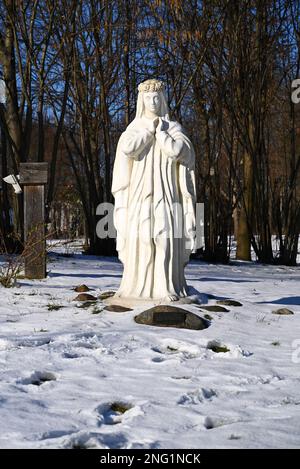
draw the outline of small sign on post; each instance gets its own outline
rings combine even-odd
[[[48,178],[48,163],[20,163],[20,184],[24,186],[24,218],[25,240],[25,277],[32,279],[41,279],[46,277],[46,252],[45,229],[45,188]]]

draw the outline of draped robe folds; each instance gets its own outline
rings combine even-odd
[[[184,268],[188,261],[190,253],[195,250],[195,189],[194,170],[195,158],[192,144],[178,123],[168,120],[164,122],[168,128],[156,132],[152,120],[144,117],[134,119],[121,136],[118,143],[113,173],[112,193],[115,199],[114,222],[117,233],[117,247],[119,258],[124,266],[122,281],[116,296],[127,298],[152,299],[161,299],[171,295],[182,297],[188,296]]]

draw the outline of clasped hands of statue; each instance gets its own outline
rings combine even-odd
[[[168,126],[168,123],[160,117],[157,117],[153,119],[152,124],[151,132],[156,135],[158,132],[167,130]]]
[[[167,131],[169,127],[169,122],[165,120],[162,117],[156,116],[151,123],[150,131],[155,139],[156,137],[159,143],[160,147],[164,149],[166,155],[176,161],[180,161],[180,154],[183,147],[183,139],[174,139]],[[161,133],[160,135],[161,132],[165,132],[164,136]],[[159,134],[161,137],[157,138]]]

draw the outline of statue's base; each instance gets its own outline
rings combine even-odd
[[[117,296],[113,296],[108,298],[102,301],[107,305],[118,305],[126,307],[136,307],[136,308],[144,306],[150,307],[148,306],[165,305],[171,305],[173,306],[185,304],[200,304],[202,303],[201,299],[199,295],[192,295],[184,297],[180,297],[179,299],[174,301],[170,301],[165,298],[159,299],[150,299],[123,297]]]

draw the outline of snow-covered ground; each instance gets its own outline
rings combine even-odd
[[[242,302],[243,307],[230,307],[230,312],[208,312],[212,319],[209,327],[201,331],[143,326],[135,323],[133,317],[144,308],[124,313],[103,311],[101,301],[87,308],[79,308],[72,288],[83,283],[95,290],[90,292],[96,296],[103,290],[118,288],[122,273],[122,265],[115,259],[82,256],[64,257],[52,252],[48,266],[50,272],[48,278],[42,281],[19,280],[18,286],[10,289],[0,288],[0,372],[0,448],[70,448],[74,447],[119,448],[293,448],[300,446],[300,267],[277,267],[235,262],[227,266],[191,262],[186,269],[187,282],[201,293],[216,296],[207,300],[209,304],[215,304],[217,299],[231,298]],[[296,314],[286,316],[273,315],[272,310],[287,306]],[[213,341],[230,349],[225,353],[215,353],[209,348]],[[184,306],[198,315],[208,314],[194,306]],[[116,402],[128,409],[125,413],[118,413]]]

